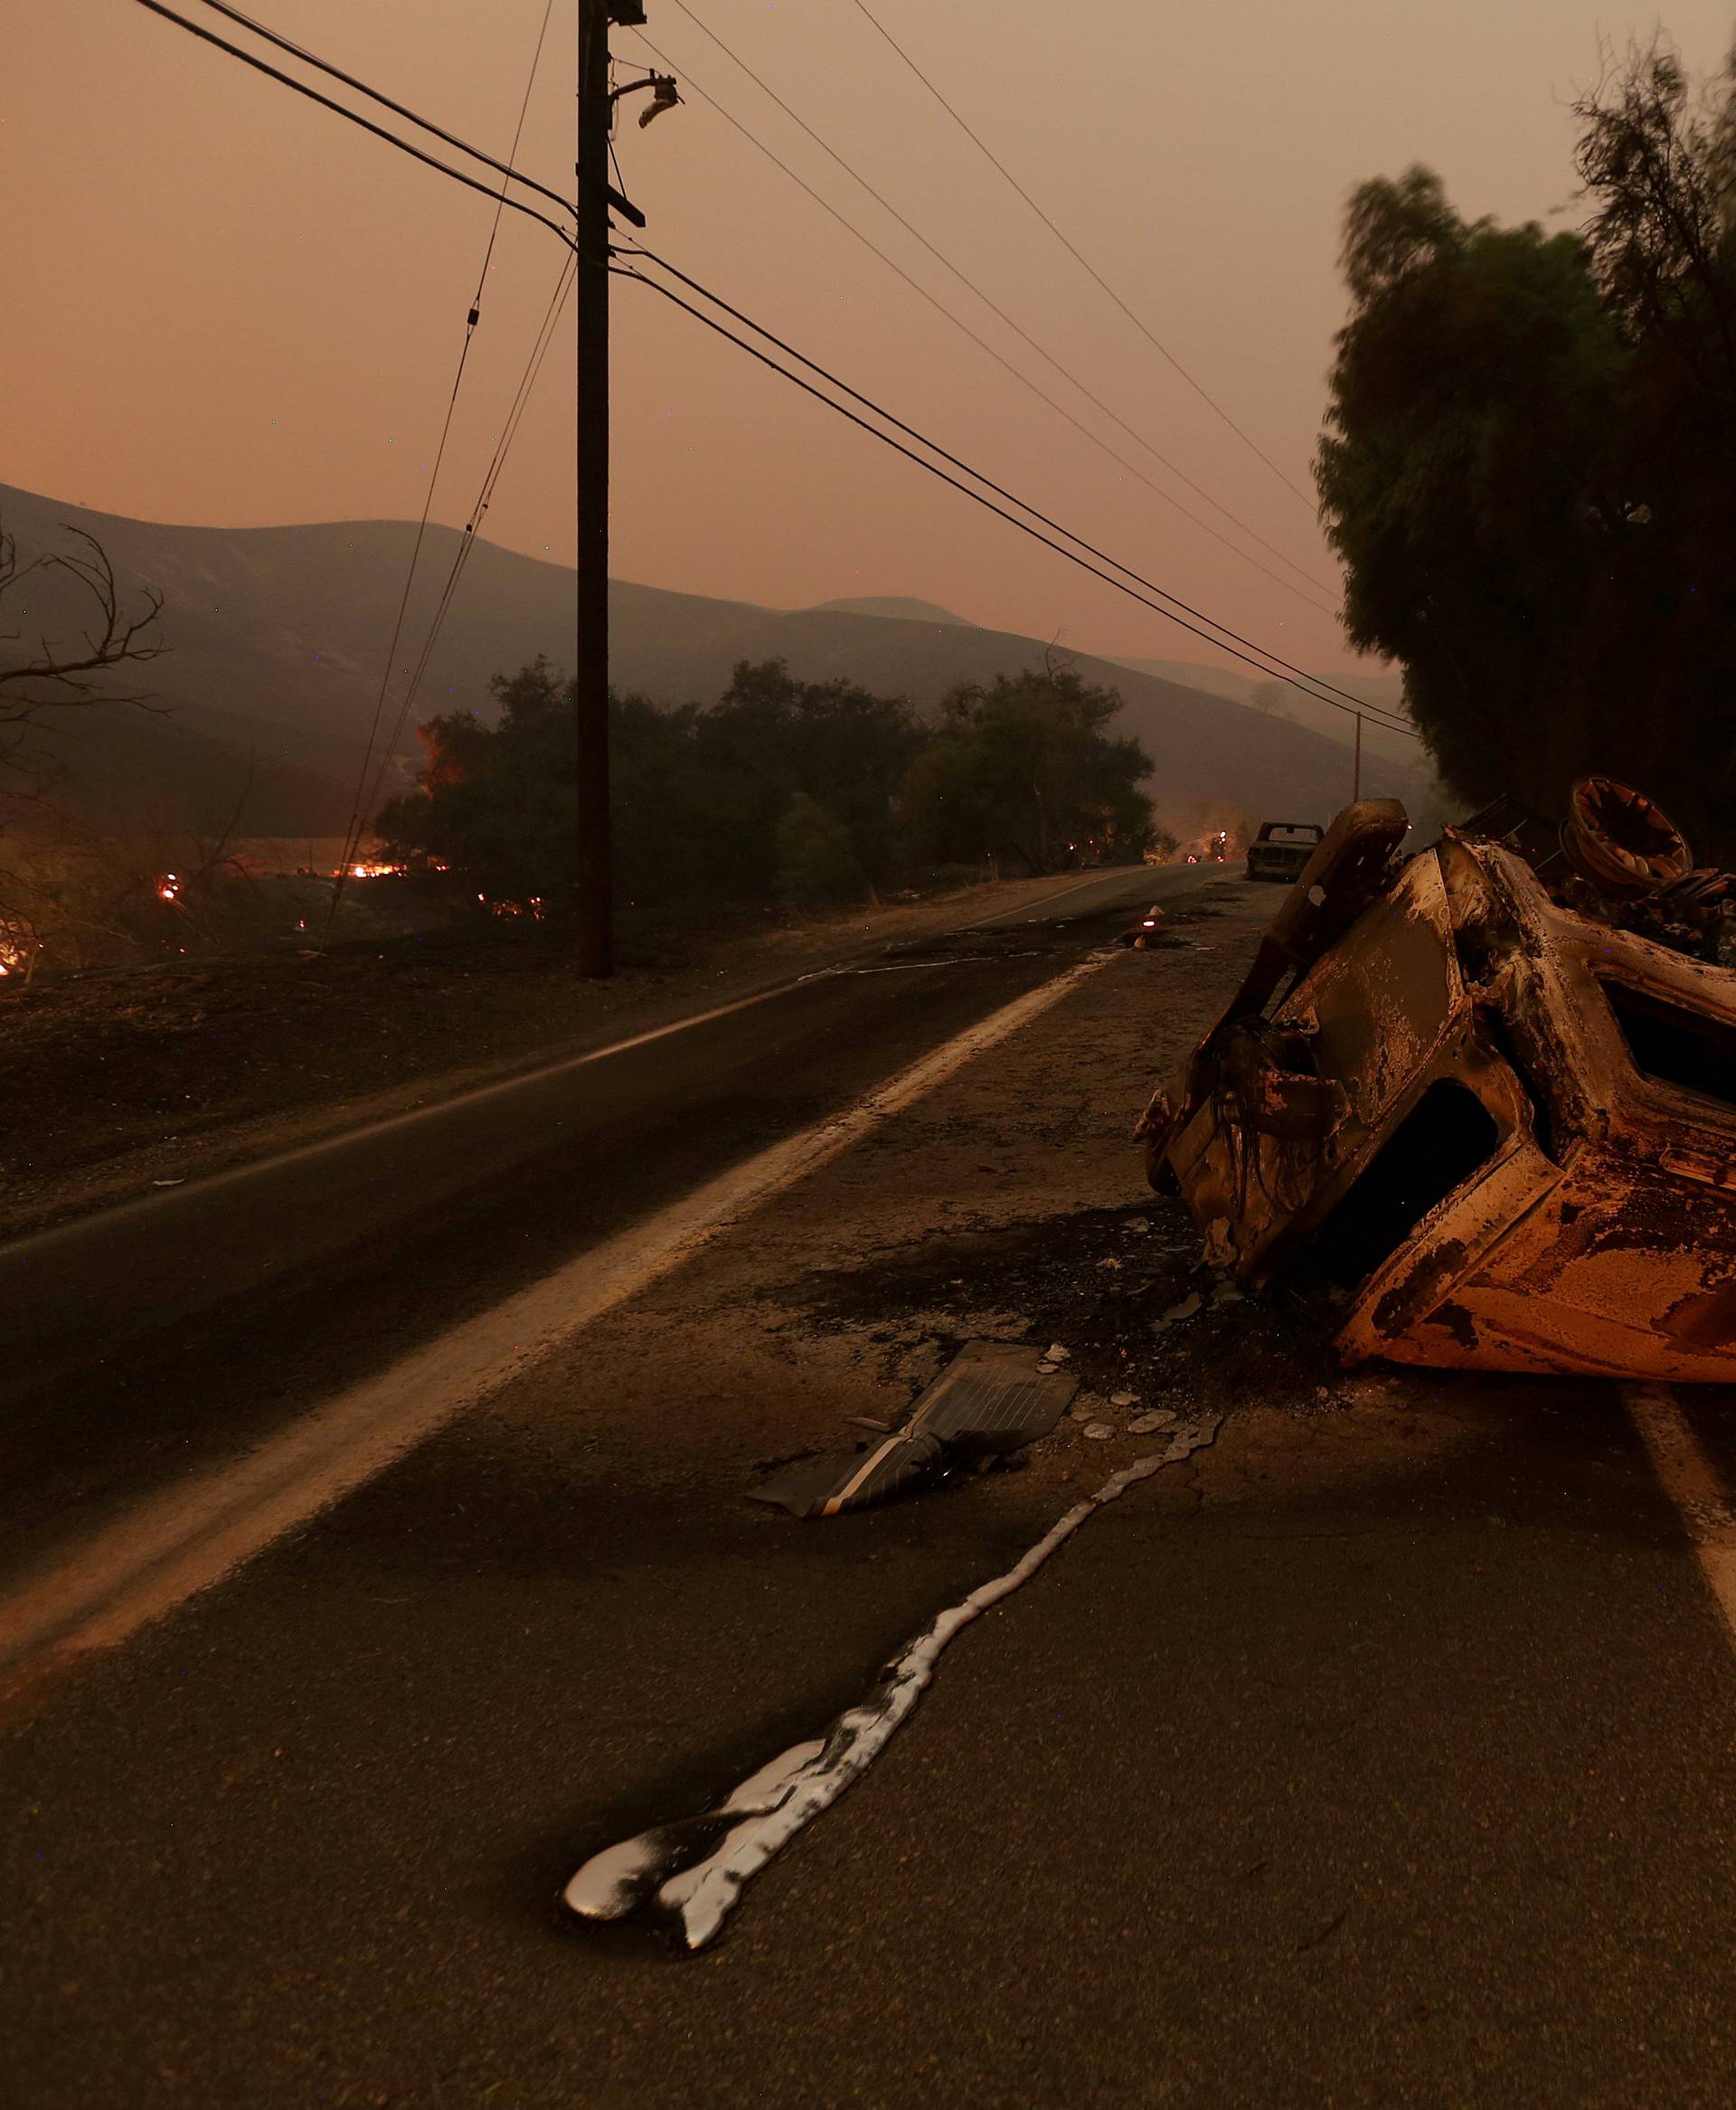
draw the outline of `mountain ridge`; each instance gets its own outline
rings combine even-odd
[[[60,524],[94,535],[108,554],[126,605],[145,587],[163,594],[165,654],[146,671],[167,719],[99,711],[56,745],[88,800],[118,809],[141,782],[193,783],[208,807],[252,782],[247,832],[331,833],[347,816],[416,529],[411,521],[352,521],[257,528],[184,527],[133,520],[0,485],[0,525],[17,538],[20,561],[68,547]],[[610,581],[611,680],[663,705],[715,700],[738,661],[782,658],[800,680],[844,678],[929,711],[949,688],[1042,666],[1052,648],[1041,640],[976,627],[910,597],[870,597],[870,603],[921,609],[920,618],[863,610],[862,599],[787,611],[618,580]],[[1314,730],[1093,654],[1066,655],[1086,680],[1118,688],[1125,703],[1115,730],[1138,737],[1155,762],[1150,787],[1163,819],[1184,827],[1215,813],[1258,815],[1269,805],[1304,806],[1323,819],[1349,795],[1348,748]],[[476,539],[453,607],[387,772],[387,793],[407,782],[419,760],[412,723],[445,710],[489,707],[489,680],[542,654],[570,667],[575,588],[571,569]],[[458,530],[430,523],[396,659],[401,668],[414,658],[462,539]],[[1364,767],[1365,790],[1417,800],[1428,786],[1424,771],[1381,758]],[[33,594],[48,620],[79,613],[62,591]],[[384,724],[391,733],[400,691],[396,680],[386,694]]]

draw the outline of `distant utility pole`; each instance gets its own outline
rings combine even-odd
[[[1355,723],[1353,803],[1360,800],[1362,755],[1363,715],[1359,711],[1355,715]]]

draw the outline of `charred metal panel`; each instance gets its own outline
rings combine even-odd
[[[1391,812],[1371,804],[1342,814],[1278,915],[1237,999],[1140,1123],[1154,1178],[1175,1182],[1204,1233],[1208,1257],[1258,1283],[1308,1255],[1349,1297],[1338,1343],[1344,1358],[1723,1382],[1736,1378],[1736,971],[1711,959],[1735,893],[1723,875],[1699,873],[1657,809],[1618,785],[1577,790],[1559,856],[1538,827],[1514,825],[1497,840],[1466,828],[1400,866]],[[1605,870],[1621,882],[1608,897],[1588,893]],[[1604,844],[1600,824],[1635,838]]]

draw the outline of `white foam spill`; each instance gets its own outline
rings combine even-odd
[[[589,1918],[614,1918],[654,1898],[656,1907],[678,1918],[688,1950],[696,1952],[714,1937],[753,1876],[865,1771],[913,1709],[944,1650],[963,1628],[1028,1580],[1090,1516],[1135,1484],[1214,1440],[1222,1417],[1214,1416],[1176,1431],[1166,1446],[1122,1469],[1066,1513],[1013,1567],[938,1615],[929,1629],[888,1664],[866,1702],[841,1715],[826,1738],[794,1746],[742,1782],[713,1812],[640,1834],[592,1858],[572,1877],[564,1895],[570,1908]]]
[[[657,1834],[649,1832],[620,1843],[590,1859],[571,1878],[563,1895],[568,1907],[585,1917],[609,1919],[623,1916],[638,1903],[644,1878],[653,1872],[660,1860]]]
[[[824,1750],[824,1740],[816,1739],[793,1746],[736,1786],[721,1808],[727,1812],[762,1812],[776,1808],[796,1779]]]

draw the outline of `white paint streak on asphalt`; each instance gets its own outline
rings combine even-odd
[[[1736,1513],[1717,1471],[1697,1439],[1675,1395],[1666,1386],[1633,1384],[1620,1388],[1626,1407],[1648,1452],[1657,1479],[1678,1509],[1710,1591],[1722,1613],[1732,1645],[1736,1645]]]
[[[1087,889],[1116,885],[1116,892],[1139,867],[1112,866],[1099,871],[1091,876],[1012,909],[1001,910],[976,923],[958,927],[959,932],[984,930],[1001,925],[1014,925],[1024,922],[1039,920],[1035,912]]]
[[[142,1501],[95,1535],[13,1585],[0,1601],[0,1670],[14,1670],[49,1651],[60,1656],[112,1646],[224,1575],[384,1469],[455,1415],[497,1390],[596,1319],[678,1267],[755,1208],[861,1141],[880,1123],[920,1099],[1068,995],[1118,954],[1102,951],[1026,993],[937,1048],[844,1112],[771,1146],[647,1219],[322,1405],[237,1460],[202,1471]]]
[[[571,1878],[563,1895],[565,1904],[580,1916],[601,1921],[619,1918],[650,1904],[678,1917],[688,1950],[696,1952],[714,1937],[753,1876],[865,1772],[914,1708],[945,1649],[962,1629],[1027,1581],[1089,1518],[1137,1482],[1214,1441],[1220,1416],[1176,1431],[1166,1446],[1119,1471],[1065,1514],[1015,1565],[945,1611],[887,1667],[867,1701],[839,1717],[824,1741],[798,1745],[756,1771],[714,1812],[637,1835],[591,1858]]]

